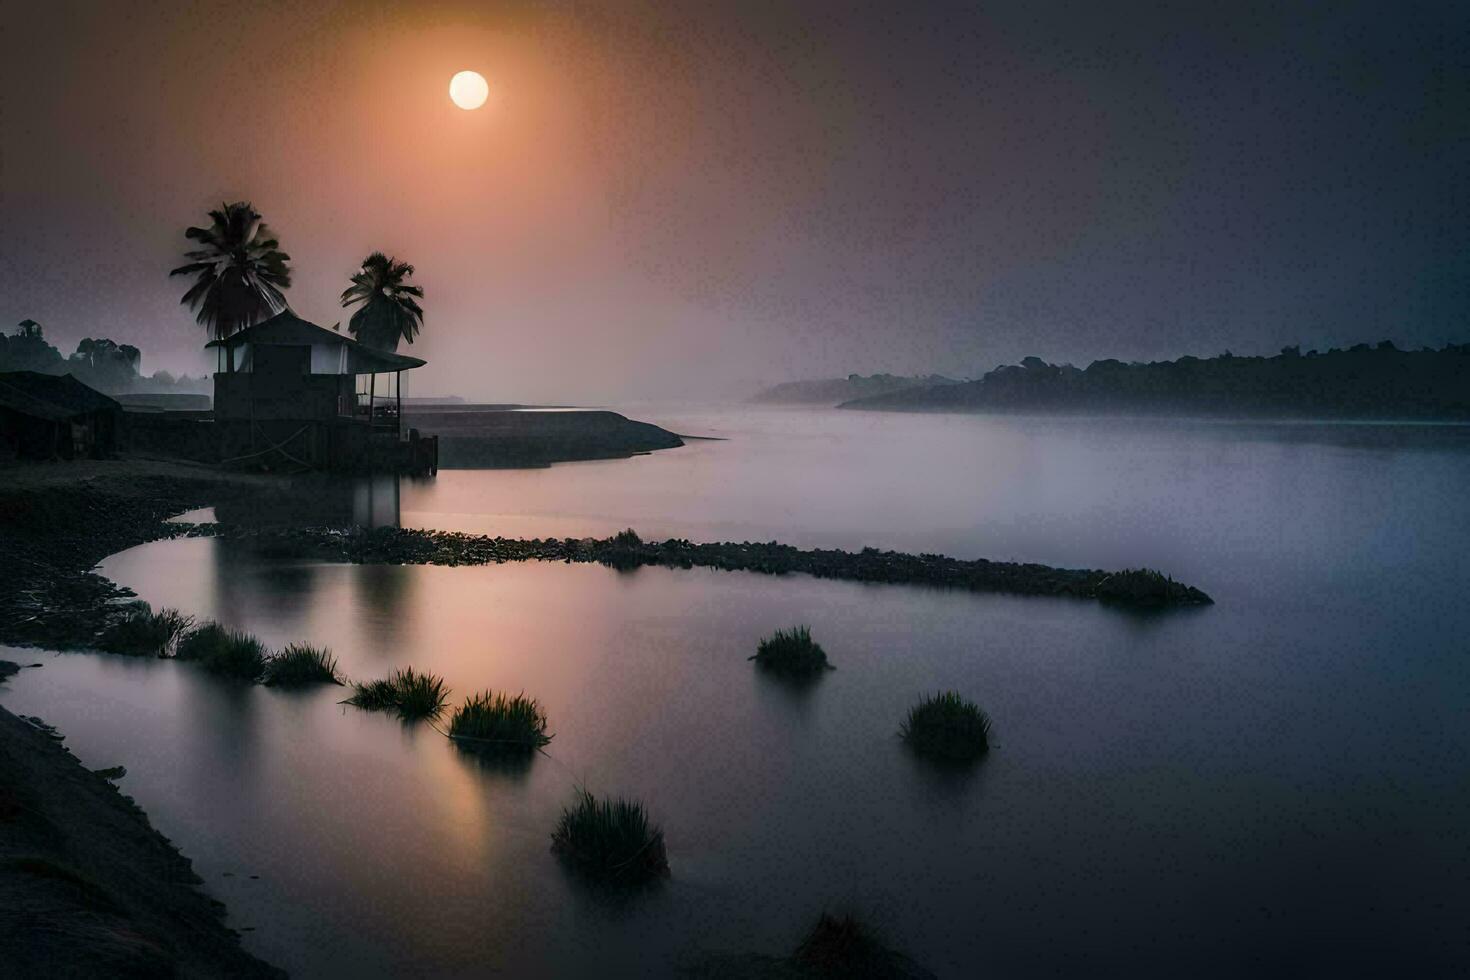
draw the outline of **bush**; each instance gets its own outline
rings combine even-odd
[[[442,678],[426,673],[417,673],[410,667],[396,672],[389,677],[364,684],[354,684],[354,694],[344,702],[368,710],[394,710],[402,720],[416,720],[426,718],[436,718],[443,712],[449,691]]]
[[[178,660],[195,661],[211,673],[251,680],[258,680],[265,668],[267,655],[265,646],[254,636],[239,631],[229,630],[217,623],[209,623],[186,634],[179,642],[175,656]]]
[[[644,542],[634,529],[628,528],[614,535],[611,541],[614,546],[628,548],[641,546]]]
[[[1097,598],[1107,601],[1140,606],[1160,606],[1182,604],[1210,604],[1210,597],[1197,589],[1183,584],[1156,570],[1145,568],[1125,570],[1108,575],[1094,588]]]
[[[790,962],[806,976],[878,979],[883,978],[913,978],[934,976],[901,954],[886,948],[878,934],[864,923],[850,915],[838,917],[824,913],[791,956]]]
[[[100,648],[107,652],[136,656],[167,656],[179,639],[193,624],[193,618],[169,607],[155,613],[145,605],[132,611],[122,620],[109,627],[103,634],[99,642]]]
[[[812,640],[809,627],[802,625],[789,630],[778,630],[771,636],[761,640],[756,654],[748,658],[764,668],[788,674],[810,674],[832,668],[821,646]]]
[[[397,706],[397,689],[391,679],[378,679],[364,684],[360,683],[354,684],[354,694],[343,702],[369,711],[394,710]]]
[[[955,761],[969,761],[988,752],[989,717],[975,703],[967,700],[954,691],[946,691],[923,699],[909,711],[908,717],[901,725],[900,734],[916,752],[940,759]]]
[[[552,850],[580,871],[597,880],[625,884],[634,884],[669,875],[669,869],[662,830],[651,823],[644,807],[639,802],[620,799],[600,800],[584,789],[580,791],[576,803],[564,810],[552,838]]]
[[[224,645],[228,640],[231,632],[216,622],[209,622],[185,633],[177,645],[175,655],[176,659],[194,661],[204,660],[211,653]]]
[[[328,649],[296,644],[291,644],[265,662],[264,683],[269,686],[297,686],[315,683],[343,684],[338,675],[336,659]]]
[[[486,691],[470,698],[454,712],[449,725],[449,736],[471,747],[494,751],[530,751],[546,745],[552,738],[546,734],[547,718],[539,703],[520,694],[512,697],[505,694]]]

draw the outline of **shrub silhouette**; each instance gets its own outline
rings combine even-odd
[[[853,978],[857,980],[915,980],[934,976],[905,956],[886,947],[876,931],[851,915],[835,916],[824,912],[818,921],[792,954],[790,961],[804,976]]]
[[[368,710],[393,710],[404,720],[435,719],[444,711],[449,691],[442,678],[428,673],[417,673],[410,667],[398,671],[386,678],[354,685],[354,694],[344,702]]]
[[[547,718],[538,702],[521,694],[511,696],[486,690],[473,696],[453,712],[449,727],[449,735],[468,747],[489,751],[531,751],[549,743],[552,736],[546,734]]]
[[[900,728],[900,734],[917,753],[939,759],[953,761],[969,761],[984,755],[989,749],[990,720],[983,710],[954,691],[946,691],[924,698],[912,708]]]
[[[175,659],[198,662],[208,672],[252,681],[259,678],[264,670],[267,656],[265,647],[257,638],[243,632],[230,630],[212,621],[188,633],[178,643]]]
[[[269,686],[298,686],[316,683],[343,684],[338,674],[336,659],[328,649],[296,644],[291,644],[267,660],[264,669],[264,683]]]
[[[135,656],[167,656],[183,634],[193,625],[193,618],[169,607],[153,613],[146,605],[132,611],[122,620],[114,624],[104,632],[99,642],[99,647],[107,652]]]
[[[756,654],[747,659],[755,661],[758,666],[777,672],[799,675],[810,674],[832,668],[821,646],[812,640],[809,627],[802,625],[789,630],[778,630],[771,636],[760,640]]]
[[[623,884],[636,884],[669,875],[669,869],[662,830],[650,821],[647,812],[641,803],[622,799],[599,800],[585,789],[580,791],[574,804],[564,810],[552,838],[552,850],[583,873],[597,880]]]

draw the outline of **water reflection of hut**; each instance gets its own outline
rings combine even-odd
[[[425,365],[421,359],[365,346],[347,336],[303,320],[289,310],[206,346],[216,349],[220,363],[214,378],[214,418],[220,441],[220,460],[226,462],[292,463],[322,468],[421,470],[437,468],[437,441],[403,429],[401,396],[402,372]],[[376,398],[373,385],[364,381],[385,373],[393,377],[392,398]]]
[[[0,373],[0,454],[40,459],[98,457],[110,455],[114,450],[121,410],[120,404],[69,375],[50,375],[27,371]]]

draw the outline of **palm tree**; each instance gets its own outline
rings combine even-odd
[[[407,284],[405,280],[414,273],[414,267],[375,251],[363,261],[360,271],[351,277],[351,286],[341,295],[341,306],[346,307],[356,303],[363,304],[349,319],[348,330],[360,343],[379,349],[395,351],[401,339],[411,344],[422,325],[423,311],[418,302],[424,295],[421,286]],[[370,375],[369,412],[371,416],[376,380],[376,373]]]
[[[414,273],[414,267],[375,251],[363,261],[360,271],[351,277],[352,285],[341,295],[341,306],[347,307],[355,303],[363,304],[350,318],[348,329],[358,341],[368,346],[391,351],[396,350],[400,339],[412,344],[422,325],[423,311],[417,302],[424,294],[421,286],[406,284],[405,280]]]
[[[208,330],[213,340],[222,340],[287,308],[283,290],[290,287],[289,255],[279,250],[279,243],[249,202],[234,202],[209,212],[210,227],[187,227],[185,237],[201,244],[200,248],[184,253],[189,263],[171,270],[170,275],[196,275],[196,280],[180,301],[197,312],[196,321]],[[233,351],[227,347],[228,371],[234,371]]]

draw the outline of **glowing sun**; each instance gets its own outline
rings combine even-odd
[[[475,71],[465,70],[454,75],[449,86],[450,97],[457,106],[465,110],[476,110],[485,103],[488,95],[488,85],[484,77]]]

